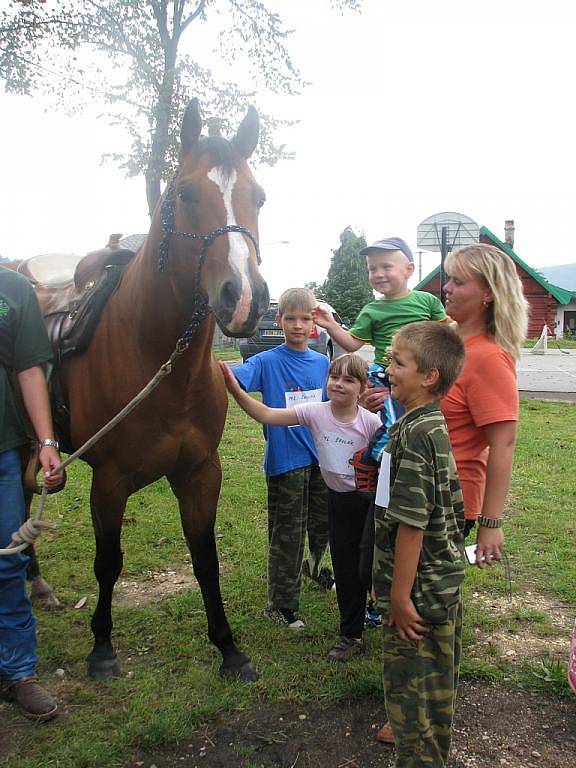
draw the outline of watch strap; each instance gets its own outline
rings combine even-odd
[[[45,446],[51,446],[59,450],[59,444],[56,440],[52,439],[42,439],[44,440],[39,440],[38,443],[39,447],[41,448]]]
[[[502,528],[503,524],[502,518],[491,518],[483,516],[478,517],[478,525],[485,527],[494,529],[498,528]]]

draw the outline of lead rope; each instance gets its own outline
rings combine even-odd
[[[175,348],[170,357],[159,369],[153,377],[137,395],[103,427],[55,469],[54,472],[60,472],[85,453],[101,438],[110,431],[127,416],[159,385],[162,380],[172,372],[173,363],[188,349],[192,335],[202,320],[196,324],[194,322],[202,307],[194,314],[192,321],[177,343]],[[35,542],[44,530],[58,527],[42,520],[46,501],[47,488],[44,484],[35,518],[28,518],[17,531],[13,533],[10,545],[6,548],[0,549],[0,556],[14,554],[22,551]],[[204,303],[204,309],[208,306]]]

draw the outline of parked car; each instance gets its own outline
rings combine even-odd
[[[268,309],[260,320],[256,334],[240,341],[239,348],[243,362],[258,353],[278,346],[284,342],[284,334],[280,325],[275,320],[278,309],[278,301],[271,301]],[[337,343],[332,340],[325,329],[315,325],[309,340],[309,348],[326,355],[330,359],[346,352]],[[329,305],[323,302],[329,308],[337,322],[345,329],[346,326],[336,311]]]

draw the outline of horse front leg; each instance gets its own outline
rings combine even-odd
[[[99,595],[97,605],[91,620],[91,627],[94,637],[94,646],[87,658],[89,676],[97,678],[106,678],[120,675],[121,671],[117,656],[111,641],[112,625],[112,616],[111,612],[113,589],[123,567],[123,553],[121,549],[121,531],[122,519],[126,502],[126,495],[120,498],[102,497],[92,484],[91,505],[96,547],[94,571],[99,587]]]
[[[183,530],[190,551],[194,573],[202,593],[208,624],[208,635],[212,643],[218,648],[222,655],[220,674],[250,682],[257,680],[259,676],[249,657],[236,646],[225,612],[220,589],[219,566],[214,529],[217,505],[221,482],[221,472],[218,456],[214,455],[198,470],[191,473],[189,469],[168,478],[174,493],[178,500]]]

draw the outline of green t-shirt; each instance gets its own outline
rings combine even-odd
[[[436,402],[407,412],[389,429],[389,441],[384,450],[391,455],[390,474],[390,497],[388,508],[375,507],[375,541],[373,579],[379,609],[386,615],[389,611],[398,525],[402,523],[424,531],[424,537],[411,597],[417,610],[424,619],[435,624],[446,623],[449,608],[460,600],[460,588],[465,572],[464,541],[464,510],[461,490],[444,418]]]
[[[12,379],[15,374],[44,363],[51,359],[52,355],[50,344],[37,299],[29,282],[21,275],[6,268],[0,267],[0,452],[13,448],[25,443],[28,438],[20,406],[13,390]]]
[[[373,344],[375,348],[375,362],[381,364],[387,364],[386,353],[391,343],[392,336],[398,329],[411,322],[431,320],[444,320],[447,316],[442,303],[433,294],[422,291],[411,291],[408,295],[402,298],[389,300],[383,299],[374,300],[363,307],[350,331],[351,335],[364,342]]]

